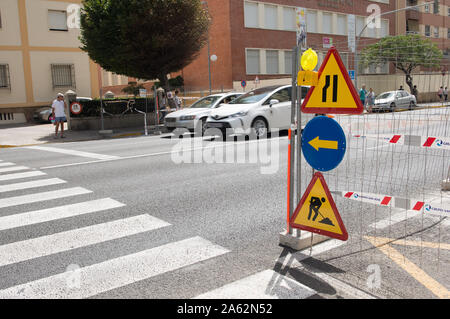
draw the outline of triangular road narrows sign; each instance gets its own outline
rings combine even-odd
[[[362,103],[337,50],[333,47],[329,51],[319,71],[318,85],[311,88],[304,101],[301,109],[303,113],[326,114],[362,114],[364,110]]]
[[[291,227],[315,233],[344,241],[348,240],[348,234],[324,178],[321,173],[316,173],[313,179],[302,198],[299,205],[296,210],[291,221]]]

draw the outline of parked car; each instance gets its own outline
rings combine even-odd
[[[220,129],[224,132],[233,133],[237,129],[241,129],[246,132],[250,132],[258,137],[264,136],[274,129],[283,130],[289,129],[291,125],[291,108],[292,86],[288,85],[286,86],[272,86],[256,89],[234,100],[226,107],[213,110],[210,115],[206,124],[207,128],[216,128]],[[306,124],[307,120],[312,118],[313,115],[303,114],[302,125]],[[302,96],[305,97],[310,87],[302,87]]]
[[[164,122],[165,127],[171,132],[177,128],[185,128],[192,131],[196,129],[196,125],[201,125],[202,134],[206,129],[205,123],[212,110],[222,106],[232,101],[244,93],[230,92],[229,93],[215,94],[202,98],[196,102],[190,107],[169,114],[165,117]]]
[[[385,92],[376,97],[375,102],[373,109],[375,112],[376,110],[383,111],[394,111],[397,109],[409,109],[411,110],[417,106],[417,101],[415,96],[411,94],[406,91],[401,90],[399,91],[395,91]]]
[[[51,106],[46,106],[48,107],[42,107],[35,111],[33,115],[33,119],[38,122],[51,122],[50,118],[52,114],[52,110]],[[85,97],[77,97],[76,101],[82,103],[86,101],[91,101],[92,99],[93,98]]]

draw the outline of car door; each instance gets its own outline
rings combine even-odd
[[[291,119],[291,106],[292,88],[288,87],[277,91],[268,98],[264,104],[265,107],[267,107],[267,115],[269,122],[269,127],[272,128],[285,129],[289,128]],[[269,105],[271,100],[278,100],[280,103]]]

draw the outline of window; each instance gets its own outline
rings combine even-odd
[[[363,17],[356,17],[356,36],[360,35],[362,31],[365,26],[365,18]]]
[[[75,88],[75,78],[74,65],[72,64],[52,64],[51,67],[51,71],[53,84],[53,88]]]
[[[279,74],[279,52],[275,50],[267,50],[266,53],[266,66],[267,74]]]
[[[286,51],[284,52],[285,62],[285,74],[292,74],[292,70],[293,66],[292,64],[293,56],[293,52],[291,51]]]
[[[435,38],[439,38],[439,27],[434,27],[434,36]]]
[[[337,15],[337,34],[342,35],[347,35],[347,16],[343,15]]]
[[[277,6],[270,5],[266,5],[264,6],[265,10],[265,28],[272,29],[278,29],[278,13]]]
[[[255,3],[245,2],[245,6],[244,8],[245,14],[245,27],[251,28],[255,28],[259,26],[258,4]]]
[[[0,64],[0,89],[3,88],[11,89],[10,88],[10,82],[9,65],[7,64]]]
[[[424,7],[425,14],[426,13],[430,13],[430,5],[428,4],[427,3]]]
[[[323,28],[322,33],[327,34],[332,34],[332,14],[330,13],[323,13],[323,24],[322,22]]]
[[[260,50],[248,49],[247,52],[247,74],[260,74]]]
[[[307,11],[307,32],[313,32],[313,33],[317,32],[317,12],[315,11]]]
[[[389,20],[382,20],[381,23],[381,28],[380,32],[381,31],[380,35],[381,37],[385,37],[389,35]]]
[[[49,10],[48,12],[48,16],[49,30],[54,31],[68,31],[67,20],[67,16],[66,11],[61,11]]]
[[[284,29],[286,30],[295,31],[296,29],[296,13],[294,8],[289,7],[285,7],[284,6],[283,11]]]
[[[426,25],[425,28],[425,35],[426,37],[430,37],[431,35],[431,27],[428,25]]]
[[[450,18],[450,8],[448,8],[448,15]]]
[[[449,40],[450,38],[450,28],[448,28],[447,31],[447,36]]]
[[[277,100],[281,103],[286,102],[291,102],[292,90],[291,88],[285,88],[275,93],[267,100],[265,104],[270,104],[270,100],[276,99]]]

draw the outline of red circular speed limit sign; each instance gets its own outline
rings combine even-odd
[[[70,106],[70,110],[72,114],[77,115],[81,114],[83,109],[82,105],[78,102],[73,102]]]

